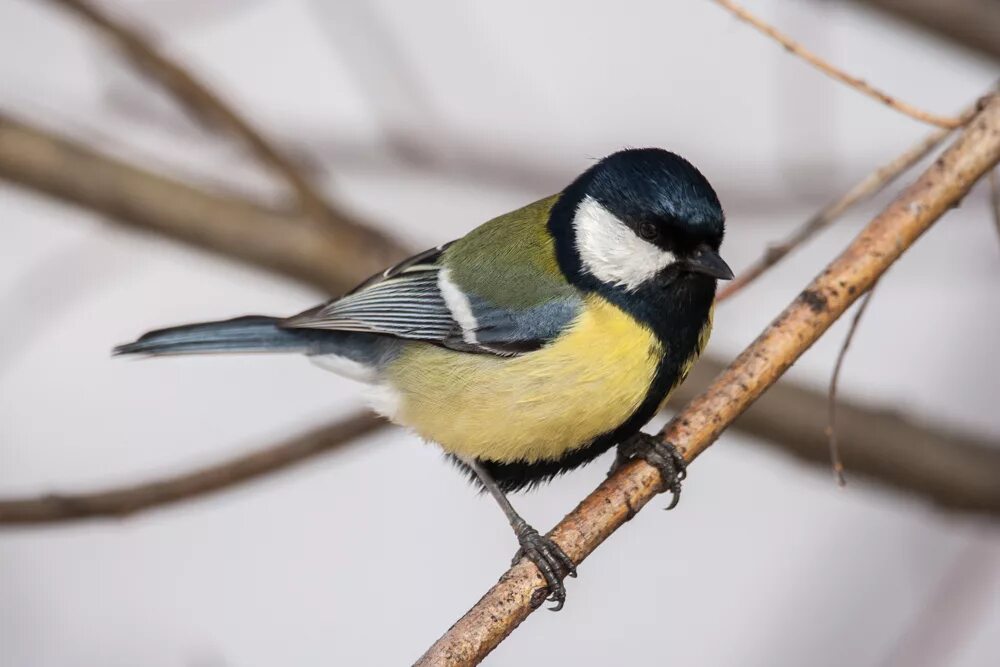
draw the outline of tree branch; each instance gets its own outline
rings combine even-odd
[[[192,73],[157,50],[142,33],[114,19],[86,0],[47,0],[77,16],[99,31],[116,46],[131,64],[168,90],[178,102],[201,122],[214,128],[221,128],[245,144],[261,163],[283,178],[297,195],[304,211],[308,216],[336,228],[347,227],[360,228],[362,224],[342,210],[334,210],[292,161],[287,158],[244,117]]]
[[[839,377],[848,351],[865,312],[874,294],[874,284],[864,295],[850,323],[848,332],[843,342],[834,365],[834,369],[830,381],[828,399],[828,418],[825,432],[828,438],[831,465],[838,485],[842,487],[846,485],[846,479],[844,473],[844,466],[838,440],[837,417],[839,405],[838,396]]]
[[[322,454],[340,449],[387,424],[371,415],[364,412],[282,443],[193,471],[111,490],[74,495],[54,494],[25,499],[0,499],[0,525],[38,524],[101,517],[121,518],[141,511],[174,503],[227,488],[297,464]]]
[[[689,462],[695,459],[799,358],[863,292],[867,291],[882,274],[925,231],[948,210],[959,203],[973,185],[1000,160],[1000,94],[986,99],[982,108],[951,148],[885,209],[861,233],[702,394],[689,403],[661,432],[659,437],[677,446]],[[417,665],[476,665],[542,603],[548,590],[535,565],[523,558],[419,659]],[[639,459],[622,468],[602,484],[556,526],[549,536],[578,564],[662,490],[659,472]]]
[[[788,51],[798,56],[827,75],[892,108],[916,120],[947,129],[955,129],[968,120],[968,116],[956,118],[937,115],[927,112],[894,97],[872,86],[862,79],[853,76],[835,67],[794,40],[785,35],[747,10],[731,0],[712,0],[746,23],[778,42]]]
[[[83,145],[32,128],[0,113],[0,177],[95,211],[120,224],[157,233],[211,251],[269,269],[336,294],[352,287],[361,279],[406,256],[407,250],[384,234],[362,226],[344,226],[335,231],[328,226],[315,225],[303,216],[271,210],[241,199],[212,193],[101,154]]]

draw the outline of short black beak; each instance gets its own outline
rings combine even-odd
[[[694,253],[684,260],[684,264],[688,271],[703,274],[721,280],[729,280],[733,278],[734,274],[730,268],[717,252],[706,245],[702,245],[697,248]]]

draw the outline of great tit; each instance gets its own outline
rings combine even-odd
[[[638,455],[658,466],[675,505],[685,471],[675,449],[639,431],[660,409],[673,388],[683,381],[709,338],[717,281],[733,275],[718,253],[724,234],[724,212],[709,181],[686,159],[660,148],[622,150],[595,163],[561,192],[489,221],[457,240],[416,255],[367,280],[346,295],[289,318],[254,316],[161,329],[114,349],[116,354],[160,355],[232,352],[297,352],[321,366],[362,383],[364,396],[376,411],[433,442],[495,497],[513,527],[523,555],[539,566],[558,610],[566,597],[562,579],[575,574],[575,565],[555,543],[537,532],[515,512],[504,493],[532,486],[588,462],[619,443],[616,466]]]

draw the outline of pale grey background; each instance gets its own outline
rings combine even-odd
[[[625,145],[664,145],[689,157],[713,180],[730,215],[724,255],[738,269],[831,196],[929,130],[824,78],[707,2],[398,2],[350,3],[298,0],[137,0],[112,3],[161,33],[164,47],[193,66],[274,136],[327,164],[329,192],[417,246],[435,244],[562,185],[594,158]],[[0,663],[3,667],[361,665],[409,664],[496,579],[514,548],[509,530],[490,500],[476,496],[433,448],[397,430],[374,436],[352,450],[223,494],[126,520],[0,532]],[[826,470],[803,465],[729,433],[694,466],[678,512],[645,511],[582,566],[563,613],[537,613],[487,661],[494,665],[533,664],[825,665],[996,665],[1000,659],[1000,530],[986,521],[939,513],[919,500],[854,481],[840,492]],[[132,363],[108,358],[110,347],[155,326],[255,312],[294,313],[322,298],[298,285],[158,239],[113,228],[96,217],[0,183],[0,495],[100,488],[220,459],[348,413],[358,406],[356,387],[295,358],[204,358]],[[1000,247],[981,186],[893,268],[879,289],[844,371],[843,394],[977,432],[997,434]],[[37,1],[6,0],[0,4],[0,109],[148,164],[269,198],[283,191],[242,152],[195,127],[72,20]],[[758,1],[751,6],[846,68],[923,107],[947,114],[985,90],[998,71],[993,63],[849,5]],[[713,352],[737,352],[858,229],[866,216],[859,211],[718,312]],[[536,526],[547,529],[599,481],[608,463],[603,461],[514,502]],[[824,387],[845,329],[842,323],[791,371],[798,378]],[[391,147],[392,136],[438,157],[437,169],[408,166]],[[513,165],[497,178],[468,163]]]

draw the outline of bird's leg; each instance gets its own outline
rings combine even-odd
[[[552,610],[557,611],[563,607],[566,595],[562,579],[567,576],[576,577],[577,573],[574,563],[556,543],[548,537],[540,534],[520,516],[512,506],[506,496],[483,466],[474,460],[464,460],[494,498],[508,519],[520,546],[512,561],[512,565],[517,563],[522,557],[527,557],[539,570],[546,582],[549,592],[549,600],[555,602]]]
[[[672,492],[672,499],[667,509],[673,509],[678,503],[681,490],[681,483],[686,477],[686,462],[680,452],[672,443],[664,441],[659,437],[640,432],[618,445],[615,460],[608,475],[615,472],[626,463],[636,458],[641,458],[658,470],[662,480],[662,489]]]

